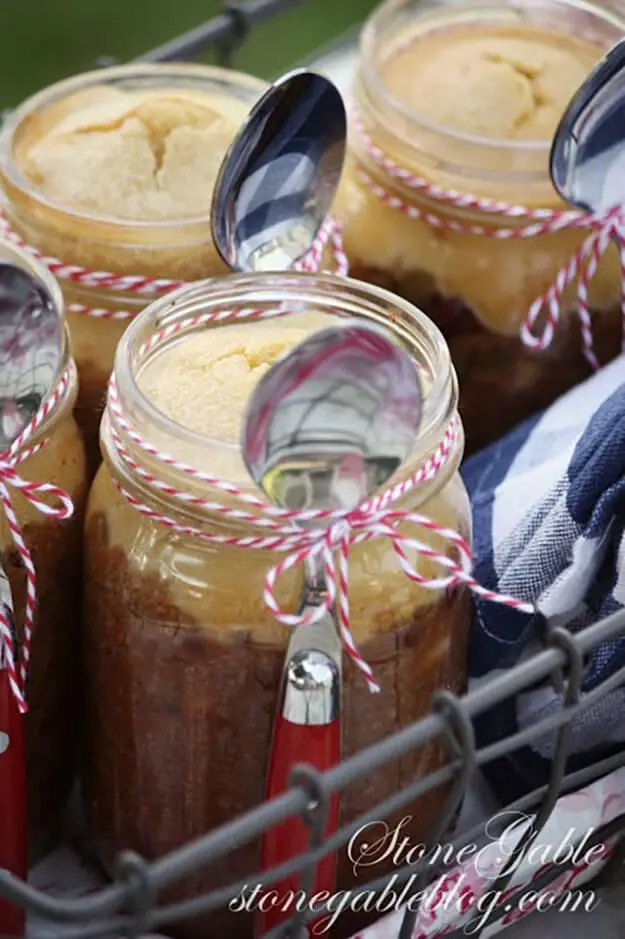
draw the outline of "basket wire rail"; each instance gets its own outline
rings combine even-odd
[[[135,936],[226,907],[250,882],[250,877],[195,898],[159,907],[156,896],[163,890],[212,865],[242,845],[258,840],[263,832],[293,816],[299,816],[311,833],[307,852],[255,877],[252,881],[266,888],[288,876],[299,875],[299,891],[311,896],[317,862],[328,853],[342,849],[363,826],[412,804],[422,795],[441,786],[449,787],[442,810],[431,826],[425,845],[432,852],[451,827],[475,769],[551,732],[556,734],[557,744],[548,783],[506,807],[507,812],[536,811],[534,823],[520,839],[504,868],[492,883],[492,891],[505,891],[534,834],[543,828],[561,794],[575,790],[625,765],[624,751],[571,774],[564,775],[572,722],[606,695],[625,684],[625,666],[588,694],[580,694],[583,660],[602,643],[625,633],[625,611],[620,611],[574,635],[561,627],[546,631],[543,651],[460,697],[443,691],[434,697],[428,716],[322,774],[305,765],[295,767],[287,792],[161,858],[150,862],[129,851],[118,856],[114,883],[80,899],[54,898],[0,870],[0,896],[22,907],[38,919],[68,927],[68,933],[87,939],[116,935]],[[416,780],[325,840],[323,835],[326,810],[333,792],[341,792],[381,767],[436,739],[444,741],[449,761],[437,771]],[[565,695],[562,710],[513,735],[482,748],[476,748],[472,720],[520,692],[547,681]],[[394,872],[398,887],[412,879],[415,891],[422,890],[441,870],[432,865],[427,853],[417,863],[405,865]],[[282,925],[265,934],[267,938],[298,935],[305,924],[331,908],[320,903],[313,912],[302,903]],[[623,830],[625,813],[594,832],[587,846],[601,843]],[[468,844],[484,844],[488,838],[480,824],[449,843],[457,850]],[[495,906],[487,917],[476,917],[471,935],[480,936],[487,927],[505,915],[505,909]],[[542,889],[566,869],[570,862],[564,860],[533,881],[532,889]],[[417,913],[406,910],[398,939],[410,939]],[[357,893],[383,890],[388,876],[365,882]],[[467,934],[467,923],[447,935],[456,939]],[[506,900],[515,904],[516,894]]]
[[[543,634],[543,649],[529,659],[460,696],[441,691],[431,702],[430,712],[419,721],[350,758],[323,775],[306,765],[295,766],[287,792],[158,859],[149,861],[128,850],[117,857],[113,882],[77,900],[50,896],[0,869],[0,896],[26,910],[33,917],[81,939],[121,936],[134,937],[224,908],[249,885],[251,877],[210,891],[210,873],[206,874],[207,890],[203,895],[175,903],[158,904],[158,894],[213,865],[244,844],[258,841],[265,831],[297,815],[310,831],[308,851],[252,879],[263,888],[298,874],[300,892],[309,897],[313,890],[316,864],[326,855],[343,849],[365,824],[386,818],[438,787],[446,787],[444,804],[432,824],[425,843],[427,851],[418,862],[394,870],[393,876],[398,888],[410,881],[417,893],[442,874],[444,867],[431,863],[437,845],[449,833],[476,769],[548,734],[555,734],[556,746],[548,783],[503,808],[508,812],[536,812],[533,824],[525,831],[499,875],[491,883],[492,892],[505,891],[532,842],[548,820],[560,796],[583,787],[625,765],[625,750],[567,775],[566,769],[572,723],[606,695],[625,685],[625,666],[589,693],[580,693],[584,660],[605,641],[625,635],[625,609],[573,634],[560,627],[548,627]],[[325,816],[332,794],[350,788],[376,770],[435,740],[443,741],[449,758],[442,768],[413,782],[328,838],[324,838]],[[221,64],[227,65],[254,25],[295,6],[306,0],[250,0],[246,3],[228,2],[217,16],[197,28],[135,59],[139,62],[189,61],[216,47]],[[500,704],[546,681],[563,697],[563,708],[525,729],[480,749],[476,745],[472,720]],[[266,939],[282,936],[300,937],[305,924],[332,910],[328,904],[309,909],[298,903],[290,918],[266,934]],[[507,913],[500,904],[445,935],[452,939],[470,934],[477,937]],[[445,842],[457,851],[467,845],[484,845],[489,839],[482,823]],[[593,832],[587,848],[620,834],[625,827],[625,813]],[[553,864],[532,881],[532,890],[542,890],[571,866],[569,859]],[[397,939],[411,939],[418,912],[405,910]],[[381,891],[389,881],[388,875],[361,884],[356,894]],[[513,905],[528,888],[527,884],[505,900]]]

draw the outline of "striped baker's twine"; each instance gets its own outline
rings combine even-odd
[[[612,242],[618,246],[621,272],[621,313],[623,324],[623,348],[625,352],[625,210],[620,206],[600,215],[573,210],[534,209],[440,188],[396,163],[375,144],[367,132],[359,115],[354,112],[353,121],[365,153],[382,175],[408,189],[444,206],[476,211],[494,218],[526,221],[530,224],[509,227],[469,224],[440,216],[403,199],[388,190],[363,169],[357,171],[359,180],[382,202],[389,207],[438,229],[505,240],[536,237],[567,229],[585,229],[590,233],[558,273],[552,285],[531,304],[520,330],[521,340],[527,347],[542,350],[550,346],[561,315],[563,294],[570,285],[577,282],[577,298],[576,311],[579,318],[584,355],[594,370],[600,367],[595,351],[588,295],[589,285],[596,272],[599,262]],[[542,313],[544,317],[542,329],[537,335],[534,330]]]
[[[138,433],[124,412],[113,375],[109,384],[108,410],[112,443],[127,471],[157,496],[165,495],[183,508],[192,508],[252,526],[256,533],[234,538],[182,523],[174,517],[162,514],[133,495],[118,481],[118,488],[127,502],[145,516],[177,532],[216,544],[244,549],[282,552],[285,556],[267,572],[263,593],[265,604],[280,623],[295,627],[316,622],[334,607],[342,639],[351,658],[363,673],[372,692],[379,690],[371,669],[359,652],[351,631],[348,598],[349,551],[352,546],[376,538],[388,538],[407,577],[423,587],[438,590],[464,586],[481,597],[527,613],[535,612],[532,605],[481,587],[471,574],[472,559],[469,545],[458,532],[438,524],[424,515],[395,508],[395,503],[420,484],[433,480],[446,464],[457,440],[459,429],[456,419],[451,421],[436,449],[412,476],[351,511],[287,510],[266,503],[252,493],[197,469],[161,451]],[[282,574],[318,556],[322,559],[328,591],[321,605],[300,616],[280,609],[275,594],[275,585]],[[286,311],[279,309],[212,313],[187,318],[183,323],[161,329],[143,345],[140,355],[158,346],[172,335],[214,322],[245,318],[256,319],[284,315]],[[159,475],[146,469],[140,458],[134,458],[127,441],[162,467],[227,496],[234,505],[215,499],[206,499],[164,481]],[[406,526],[416,526],[436,534],[453,549],[456,560],[406,532]],[[441,576],[434,578],[421,575],[407,558],[411,551],[440,565]]]
[[[69,518],[73,513],[73,504],[71,499],[64,491],[50,483],[29,482],[20,476],[16,468],[46,445],[48,438],[28,446],[31,437],[65,397],[73,376],[73,367],[70,367],[43,403],[37,413],[7,451],[0,453],[0,503],[4,511],[11,536],[26,573],[26,601],[21,652],[18,660],[11,624],[0,603],[0,667],[6,668],[11,689],[21,713],[25,713],[27,709],[25,691],[33,628],[37,601],[36,588],[36,572],[30,552],[26,544],[12,503],[11,490],[19,491],[37,510],[48,517],[60,520]]]
[[[166,294],[185,286],[191,286],[193,282],[163,278],[151,278],[139,275],[128,275],[102,271],[96,271],[77,265],[70,265],[56,258],[45,255],[36,248],[23,240],[10,224],[5,216],[0,215],[0,236],[26,251],[46,267],[57,279],[89,288],[108,289],[112,291],[137,295],[146,298],[146,304],[152,298]],[[348,263],[342,244],[341,226],[334,219],[328,219],[320,229],[315,240],[306,255],[293,266],[295,270],[315,272],[320,268],[326,248],[331,247],[336,273],[345,277],[348,272]],[[72,302],[67,308],[71,312],[84,314],[94,318],[118,320],[129,320],[135,317],[141,310],[114,310],[106,308],[96,308]]]

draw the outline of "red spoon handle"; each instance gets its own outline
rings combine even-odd
[[[18,710],[17,704],[11,690],[7,671],[0,668],[0,868],[7,870],[25,880],[27,872],[26,797],[24,730],[24,719]],[[0,898],[0,937],[23,937],[25,933],[25,915],[23,911]]]
[[[325,725],[309,726],[292,723],[278,715],[275,727],[266,798],[271,799],[287,790],[291,771],[297,763],[308,764],[320,771],[327,770],[340,762],[341,731],[339,718]],[[263,839],[261,856],[262,870],[266,871],[306,851],[310,842],[310,831],[299,818],[291,818],[266,832]],[[297,893],[301,873],[269,887],[259,899],[255,935],[261,936],[291,916],[295,910],[293,906],[283,909],[290,891]],[[326,891],[331,894],[334,890],[336,859],[333,852],[321,860],[317,866],[313,895]],[[337,793],[332,796],[327,812],[325,835],[330,835],[337,830],[339,822],[339,798]]]

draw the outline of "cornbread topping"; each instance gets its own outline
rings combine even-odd
[[[254,488],[238,447],[246,405],[258,381],[278,358],[318,329],[337,321],[325,313],[313,312],[253,322],[223,325],[186,336],[151,358],[137,373],[137,388],[162,415],[194,435],[170,440],[167,428],[155,427],[151,433],[151,443],[178,461],[243,488]],[[352,547],[350,582],[358,587],[359,599],[352,604],[353,629],[362,639],[372,631],[391,629],[400,608],[406,616],[418,605],[436,604],[440,592],[411,583],[398,564],[388,565],[383,578],[373,577],[370,572],[389,547],[381,540]],[[212,577],[229,578],[231,566],[245,573],[246,583],[255,585],[256,594],[244,601],[255,606],[254,632],[270,643],[284,631],[264,605],[262,597],[267,555],[226,549],[211,557]],[[428,501],[428,511],[443,527],[453,527],[466,508],[463,490],[452,477],[441,493],[435,492]],[[185,577],[170,586],[172,598],[197,620],[203,619],[202,597],[187,594]],[[285,591],[282,602],[296,606],[301,577],[290,572],[280,579],[279,589]],[[237,594],[235,610],[225,602],[211,614],[211,622],[245,621]],[[110,538],[120,545],[133,536],[121,522],[124,518],[134,527],[136,516],[121,512]],[[110,480],[105,472],[94,482],[94,499],[111,500]],[[207,496],[203,484],[187,475],[184,490],[203,499]],[[436,563],[423,558],[418,561],[421,573],[435,575]],[[218,498],[237,509],[240,505],[221,493]],[[186,562],[179,558],[177,572],[184,572]],[[427,395],[428,377],[424,376],[424,388]],[[392,583],[393,601],[387,597]]]
[[[601,55],[600,49],[584,40],[532,27],[489,26],[478,24],[416,35],[412,43],[389,56],[381,70],[388,89],[415,114],[428,119],[440,126],[469,135],[500,141],[549,141],[572,95],[582,83]]]
[[[383,131],[381,146],[406,169],[440,187],[525,205],[538,199],[541,206],[556,208],[561,204],[547,174],[548,145],[568,102],[603,51],[590,42],[538,28],[484,25],[476,23],[429,31],[412,30],[410,42],[398,41],[396,51],[384,50],[379,68],[388,91],[419,123],[411,130],[413,149],[393,153],[393,139]],[[386,270],[396,281],[419,281],[447,299],[463,299],[482,324],[503,335],[518,335],[519,327],[532,301],[550,284],[549,274],[567,261],[582,235],[565,229],[546,241],[535,238],[499,240],[440,229],[386,205],[356,176],[361,153],[356,148],[347,166],[338,200],[339,212],[346,218],[345,245],[357,271],[362,266]],[[424,210],[467,224],[502,225],[496,217],[470,214],[448,205],[440,207],[424,202]],[[614,287],[609,266],[592,284],[603,293]],[[537,184],[519,184],[515,170],[529,168],[537,172]],[[419,205],[416,192],[403,191],[402,201]],[[488,173],[481,172],[480,159],[487,163]],[[422,305],[425,297],[408,296]],[[505,218],[506,228],[519,223]],[[376,127],[369,130],[376,143]],[[393,193],[397,184],[387,180]]]
[[[17,143],[15,156],[28,181],[43,195],[55,203],[98,216],[136,221],[158,221],[196,218],[209,215],[213,188],[221,161],[248,110],[245,103],[234,98],[188,91],[183,94],[163,91],[123,91],[113,87],[102,86],[76,93],[33,118]]]
[[[205,331],[183,340],[149,362],[138,376],[138,386],[150,401],[167,417],[191,431],[227,444],[238,444],[241,433],[241,423],[247,403],[257,383],[276,360],[315,331],[333,322],[335,318],[320,314],[305,314],[261,321],[236,324]]]

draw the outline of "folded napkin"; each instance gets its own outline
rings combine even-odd
[[[473,503],[476,576],[483,585],[533,603],[540,612],[532,617],[485,601],[475,601],[470,648],[470,673],[474,678],[512,665],[535,652],[549,623],[576,631],[620,609],[625,603],[625,359],[623,355],[547,409],[465,463],[462,473]],[[625,740],[625,687],[610,693],[574,723],[568,772],[619,750]],[[555,745],[554,733],[488,766],[486,773],[501,799],[510,800],[546,782]],[[531,690],[492,709],[475,723],[480,746],[523,728],[562,707],[562,700],[551,685]],[[585,663],[582,690],[588,693],[625,664],[625,635],[601,644]]]

